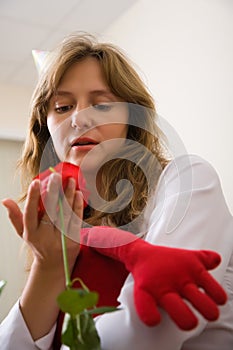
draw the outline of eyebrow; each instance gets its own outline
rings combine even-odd
[[[61,96],[72,95],[72,93],[67,91],[60,91],[56,90],[54,93],[54,96]]]
[[[102,89],[98,90],[95,90],[88,92],[92,95],[101,96],[105,95],[103,96],[114,96],[114,94],[109,90]],[[59,90],[56,90],[55,94],[54,92],[54,96],[69,96],[73,95],[73,93],[68,91]]]
[[[115,96],[114,95],[110,90],[109,90],[94,90],[90,92],[91,94],[99,96],[97,95]]]

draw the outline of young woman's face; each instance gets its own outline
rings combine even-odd
[[[126,103],[111,93],[109,88],[106,83],[98,60],[92,57],[88,57],[83,60],[72,65],[67,71],[63,77],[55,95],[50,99],[47,121],[48,128],[51,135],[56,152],[60,160],[69,162],[81,166],[87,172],[99,167],[106,157],[115,151],[124,144],[128,128],[128,109]]]

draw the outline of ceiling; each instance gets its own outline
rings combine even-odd
[[[0,84],[5,84],[26,86],[30,87],[35,85],[37,74],[33,59],[31,53],[33,49],[42,50],[51,50],[65,35],[78,30],[90,32],[97,35],[103,33],[104,30],[125,11],[137,1],[135,0],[67,0],[63,1],[55,0],[0,0],[0,30],[1,36],[0,59]]]

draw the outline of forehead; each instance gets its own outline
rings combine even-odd
[[[100,63],[97,58],[92,57],[88,57],[74,63],[67,69],[62,78],[59,84],[59,88],[70,86],[71,87],[86,87],[91,86],[94,84],[96,85],[96,89],[108,86]]]

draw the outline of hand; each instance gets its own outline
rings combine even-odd
[[[9,199],[4,200],[3,203],[8,210],[10,219],[20,237],[24,239],[31,248],[34,258],[27,281],[20,298],[20,306],[23,317],[34,340],[41,338],[49,332],[56,321],[59,312],[59,308],[56,300],[57,296],[63,291],[67,280],[65,279],[60,229],[59,213],[57,209],[60,200],[60,193],[62,186],[62,179],[60,174],[54,172],[49,178],[46,186],[41,186],[41,182],[37,179],[32,182],[29,188],[26,200],[24,213],[22,213],[18,206],[13,200]],[[64,192],[62,203],[64,214],[64,222],[67,233],[74,232],[78,234],[80,230],[83,207],[83,199],[81,193],[75,189],[76,184],[74,179],[69,179],[67,186]],[[71,272],[75,261],[79,252],[79,243],[68,238],[66,240],[68,263]],[[38,218],[38,209],[42,187],[45,192],[44,208],[47,210],[43,214],[42,218]]]
[[[131,272],[134,278],[134,299],[137,312],[141,320],[148,326],[153,326],[159,323],[161,318],[158,307],[163,308],[180,328],[186,330],[192,329],[197,325],[198,321],[196,317],[189,307],[184,301],[183,298],[189,301],[207,320],[212,321],[216,320],[219,315],[217,304],[224,304],[226,301],[226,293],[218,283],[207,271],[216,267],[221,261],[220,257],[217,253],[208,251],[198,251],[164,247],[153,245],[136,237],[130,233],[111,227],[97,227],[89,229],[81,229],[81,243],[92,247],[102,254],[114,258],[124,263],[129,272]],[[203,288],[203,292],[198,288]]]
[[[41,188],[39,180],[34,180],[29,187],[28,193],[23,214],[16,203],[10,199],[3,200],[3,203],[8,210],[10,219],[18,234],[21,237],[28,243],[32,250],[35,262],[44,267],[49,268],[54,268],[63,267],[61,243],[61,236],[59,228],[59,217],[57,211],[58,200],[61,187],[61,175],[55,173],[50,175],[50,179],[47,184],[45,206],[47,211],[40,221],[38,217],[38,206],[40,198]],[[74,179],[69,179],[63,200],[64,215],[67,232],[72,232],[79,233],[82,221],[77,218],[82,217],[83,207],[83,201],[81,193],[75,190],[75,183]],[[70,268],[72,268],[79,251],[79,244],[67,238],[68,255],[70,260]]]

